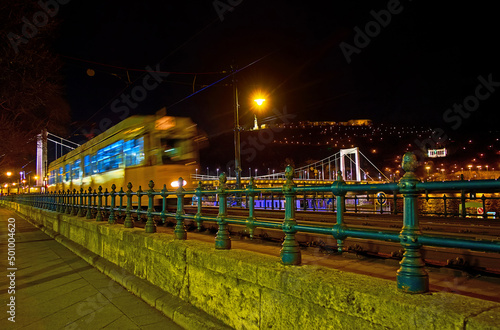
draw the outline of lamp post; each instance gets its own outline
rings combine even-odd
[[[232,80],[233,91],[234,97],[234,133],[235,155],[235,167],[236,185],[236,189],[241,189],[241,171],[240,140],[240,132],[241,128],[239,122],[239,113],[238,92],[236,82],[235,74],[235,69],[231,65],[231,69],[233,73]]]
[[[265,98],[258,96],[255,100],[254,98],[254,102],[256,102],[260,110],[265,100]],[[254,130],[259,129],[259,127],[257,119],[256,114],[254,114]]]
[[[12,172],[8,171],[7,173],[6,171],[7,178],[8,176],[7,191],[7,195],[10,195],[10,178],[12,174]]]

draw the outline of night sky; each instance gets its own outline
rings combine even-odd
[[[498,51],[496,47],[499,28],[494,5],[447,1],[438,3],[427,1],[235,1],[73,1],[60,7],[58,15],[61,22],[55,51],[62,56],[67,98],[72,110],[73,134],[88,132],[93,122],[96,129],[108,127],[131,114],[152,114],[164,106],[170,115],[191,117],[210,136],[233,130],[233,99],[230,77],[200,92],[205,87],[227,76],[231,65],[243,70],[236,75],[240,97],[242,126],[251,126],[255,109],[250,94],[259,88],[268,94],[268,108],[258,116],[262,121],[279,119],[272,110],[285,108],[299,120],[322,120],[343,121],[366,117],[377,123],[417,124],[442,129],[450,135],[483,130],[485,126],[497,127],[499,97],[500,73],[497,69]],[[147,67],[178,73],[160,76],[161,82],[126,111],[116,109],[125,103],[121,98],[144,84],[144,77],[148,75]],[[471,103],[460,113],[448,111],[448,121],[442,116],[456,104],[463,104],[464,99]],[[480,87],[482,101],[474,97],[480,81],[479,76],[491,81],[489,88]],[[343,52],[341,46],[352,51],[348,60]],[[366,27],[371,36],[359,37],[359,29],[366,34]],[[94,77],[87,74],[88,68],[95,71]],[[375,22],[378,15],[384,26]],[[146,81],[151,85],[156,81],[152,78]],[[220,7],[218,13],[213,3]]]

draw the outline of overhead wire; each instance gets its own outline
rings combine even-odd
[[[82,124],[71,133],[72,136],[93,118],[121,94],[134,83],[145,75],[144,73],[137,78],[130,84],[126,86],[117,93],[100,108]],[[207,29],[216,22],[219,20],[215,19],[208,24],[183,43],[166,55],[156,63],[160,64],[167,58],[173,54],[196,37]],[[147,70],[146,70],[148,72],[152,72]]]

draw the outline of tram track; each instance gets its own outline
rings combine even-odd
[[[481,272],[500,275],[500,254],[494,253],[472,251],[468,249],[423,246],[421,250],[422,256],[426,264],[434,266],[446,266],[472,272]],[[500,221],[479,219],[469,219],[422,217],[420,223],[422,233],[428,235],[435,235],[477,240],[500,240]],[[344,242],[344,250],[349,254],[359,257],[371,257],[401,260],[404,251],[399,242],[392,242],[353,238],[346,238]],[[402,215],[372,215],[349,214],[344,216],[344,224],[350,228],[361,228],[375,231],[396,232],[401,231],[402,223]],[[302,247],[316,247],[328,253],[337,253],[337,243],[333,236],[298,232],[295,237]],[[312,212],[296,211],[296,220],[300,224],[329,227],[336,223],[335,212]],[[255,239],[273,241],[278,244],[282,242],[284,235],[281,230],[255,228],[254,233]],[[274,210],[255,210],[255,216],[257,220],[282,222],[284,217],[284,211]],[[233,236],[249,237],[249,233],[245,226],[230,224],[229,230]],[[229,208],[228,216],[241,219],[247,219],[249,210]],[[216,216],[219,208],[213,207],[205,207],[201,210],[203,215]],[[195,214],[197,211],[196,207],[186,205],[185,210],[187,214]],[[216,223],[204,223],[212,232],[216,232],[217,228]],[[192,229],[196,228],[194,221],[185,221]]]

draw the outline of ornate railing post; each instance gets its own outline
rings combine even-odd
[[[402,167],[406,173],[399,182],[400,190],[404,197],[403,228],[399,235],[401,243],[405,250],[397,275],[397,286],[399,290],[409,293],[423,293],[428,291],[429,285],[429,280],[428,275],[424,268],[425,265],[422,259],[420,251],[419,235],[421,235],[417,213],[417,202],[418,192],[415,185],[419,182],[414,172],[418,165],[416,157],[413,153],[407,153],[403,156]]]
[[[42,196],[42,208],[45,209],[49,209],[50,195],[48,193],[44,193]],[[35,205],[36,205],[36,201],[37,197],[36,195],[31,198],[34,198],[33,203]]]
[[[107,216],[106,215],[108,211],[108,199],[109,193],[107,188],[105,188],[105,190],[103,194],[104,199],[103,212],[103,216]]]
[[[130,181],[127,185],[128,190],[126,192],[127,200],[126,215],[124,223],[124,227],[127,228],[133,228],[134,226],[134,222],[131,216],[132,208],[132,185]]]
[[[143,192],[141,188],[141,186],[140,184],[136,193],[138,199],[137,210],[136,215],[137,213],[137,219],[138,221],[142,221],[142,204],[141,204]]]
[[[102,197],[103,195],[102,190],[102,186],[99,186],[97,195],[98,197],[97,212],[96,221],[101,221],[103,220],[102,207]]]
[[[166,187],[166,184],[164,184],[162,191],[161,189],[162,204],[162,210],[160,215],[161,223],[164,225],[166,222],[167,204],[167,199],[168,191]]]
[[[148,185],[150,189],[147,192],[148,199],[147,220],[145,227],[145,232],[148,233],[155,233],[156,231],[156,225],[154,222],[153,216],[152,211],[153,213],[154,192],[154,183],[151,179]]]
[[[56,209],[55,211],[59,213],[61,212],[62,204],[62,193],[60,189],[59,192],[58,190],[56,196],[57,204]]]
[[[87,205],[86,219],[92,219],[92,189],[93,188],[89,187],[87,197],[88,207]]]
[[[285,170],[286,183],[284,185],[282,189],[285,199],[285,218],[282,227],[285,237],[280,254],[283,265],[301,265],[301,255],[300,248],[295,236],[296,231],[295,226],[297,224],[295,218],[295,184],[293,180],[294,171],[292,166],[288,165]]]
[[[343,233],[345,226],[344,222],[345,206],[345,191],[342,190],[342,186],[344,186],[345,182],[343,179],[341,170],[337,172],[337,177],[336,181],[332,185],[332,187],[337,188],[338,192],[335,195],[337,208],[336,206],[336,223],[333,227],[335,234],[334,236],[337,238],[337,252],[342,253],[343,251],[345,235]]]
[[[80,188],[79,198],[80,200],[78,208],[78,211],[77,216],[79,217],[83,217],[84,214],[83,213],[84,205],[83,188]]]
[[[118,191],[119,198],[118,215],[121,216],[122,216],[123,201],[123,197],[125,194],[124,190],[123,192],[123,187],[121,187],[119,193]]]
[[[202,186],[201,185],[201,181],[199,181],[196,190],[195,194],[197,197],[197,212],[195,216],[195,220],[197,224],[197,228],[198,232],[201,232],[202,226],[203,221],[201,220],[202,212],[202,194],[201,190]],[[236,196],[237,202],[238,204],[238,196]]]
[[[217,222],[219,227],[215,241],[215,249],[231,249],[231,239],[230,241],[228,226],[226,221],[227,213],[227,206],[226,197],[227,199],[226,186],[227,178],[225,173],[221,173],[219,177],[219,186],[217,190],[219,198],[219,212],[217,218]]]
[[[184,219],[183,217],[185,213],[184,208],[184,193],[183,184],[184,180],[181,176],[178,180],[178,188],[176,189],[177,203],[176,215],[175,216],[176,222],[176,226],[174,231],[175,239],[183,240],[187,239],[187,232],[184,223]]]
[[[59,213],[65,213],[65,202],[66,198],[64,190],[61,190],[60,192],[60,196],[59,200],[60,202]]]
[[[76,189],[73,189],[73,203],[72,208],[71,215],[76,215],[78,212],[78,197]]]
[[[59,213],[61,212],[62,206],[62,191],[60,190],[59,189],[56,193],[56,207],[55,211]]]
[[[54,191],[55,192],[50,192],[50,204],[49,208],[51,211],[55,211],[56,209],[57,202],[56,197],[56,192]]]
[[[63,213],[70,214],[71,214],[72,206],[72,195],[70,190],[68,188],[66,196],[66,203],[65,212]]]
[[[254,189],[257,187],[254,184],[254,179],[252,176],[247,187],[248,205],[249,211],[249,215],[246,221],[249,234],[250,238],[253,239],[253,236],[255,228],[254,221],[255,223],[254,208],[255,193]]]
[[[110,210],[110,214],[108,219],[108,223],[110,224],[114,224],[115,222],[115,205],[116,189],[116,185],[114,184],[112,184],[111,189],[111,194],[110,192],[111,199],[110,204],[111,202]]]

